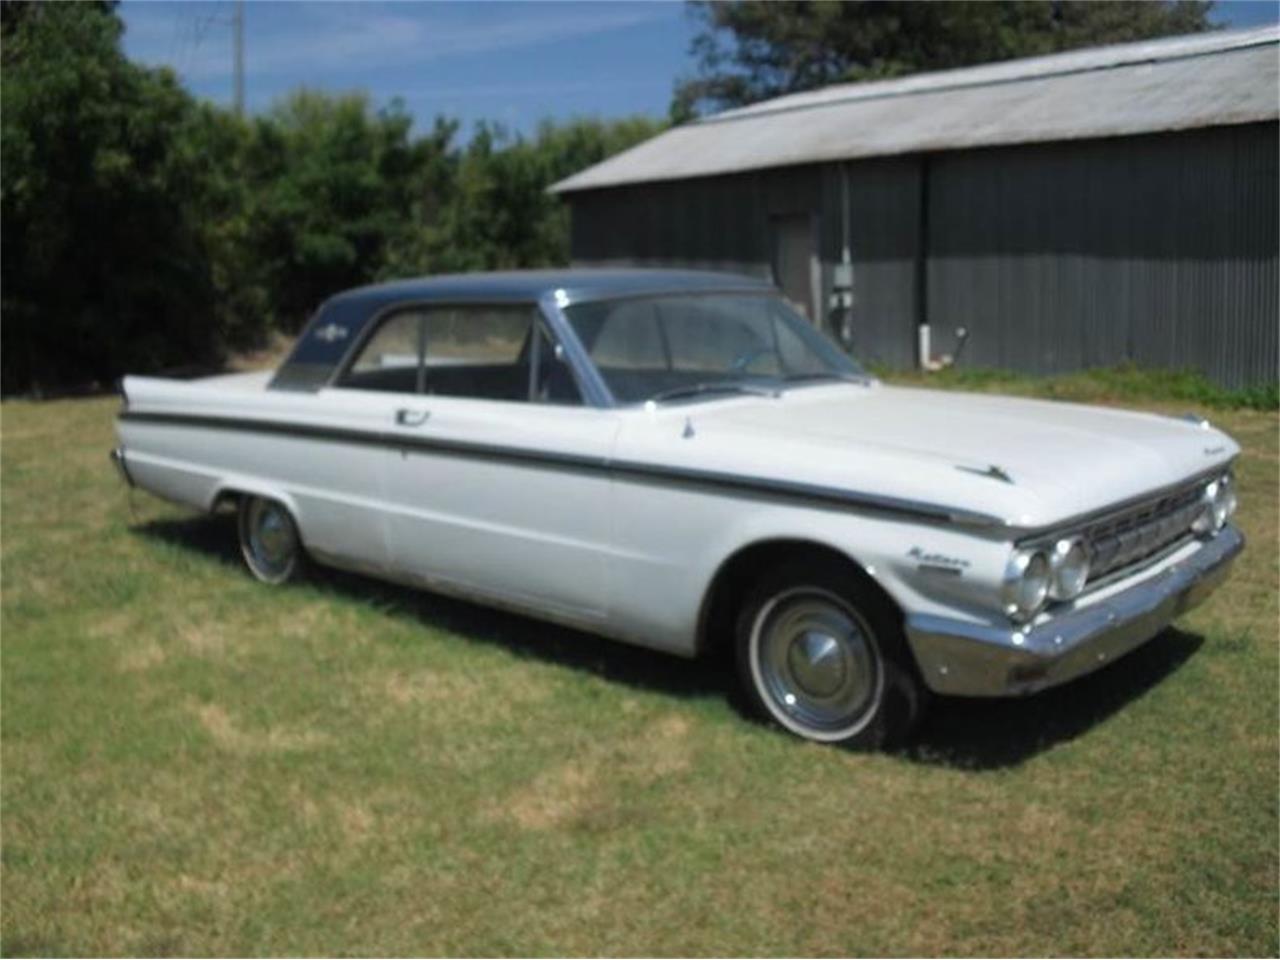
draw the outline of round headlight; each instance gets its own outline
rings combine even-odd
[[[1012,556],[1007,567],[1004,583],[1004,610],[1010,618],[1020,622],[1030,620],[1043,606],[1048,596],[1052,573],[1050,561],[1044,552],[1039,550],[1018,550]]]
[[[1213,507],[1215,526],[1220,529],[1235,511],[1237,504],[1237,499],[1231,478],[1228,474],[1216,482],[1216,490],[1213,501]]]
[[[1054,600],[1070,600],[1079,595],[1083,590],[1089,574],[1090,562],[1088,551],[1083,541],[1077,538],[1059,540],[1055,545],[1051,557],[1052,576],[1048,594]]]
[[[1219,519],[1219,494],[1222,484],[1216,480],[1207,485],[1204,489],[1199,510],[1192,524],[1193,532],[1201,536],[1209,536],[1216,532],[1221,526]]]

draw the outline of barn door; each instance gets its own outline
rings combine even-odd
[[[814,216],[805,214],[774,215],[771,219],[773,280],[791,302],[812,322],[815,318],[819,264],[816,249]]]

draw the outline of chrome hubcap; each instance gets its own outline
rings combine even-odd
[[[809,730],[847,735],[857,730],[873,713],[882,681],[880,662],[867,624],[855,611],[838,598],[821,591],[807,590],[791,591],[774,599],[761,613],[756,625],[757,665],[763,690],[777,712],[793,725]]]
[[[842,653],[840,642],[835,636],[819,631],[807,631],[792,642],[788,650],[788,666],[792,676],[805,693],[818,698],[827,698],[836,693],[844,682],[848,674],[846,658]]]
[[[296,549],[296,539],[291,519],[283,508],[269,501],[255,500],[250,506],[248,522],[249,546],[254,562],[265,575],[276,576],[285,573],[293,560]]]

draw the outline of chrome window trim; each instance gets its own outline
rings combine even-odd
[[[554,337],[564,349],[567,362],[577,382],[585,403],[598,408],[613,408],[618,405],[616,401],[564,313],[562,308],[573,302],[562,290],[552,290],[539,297],[538,306]]]

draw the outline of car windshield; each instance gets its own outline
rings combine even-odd
[[[780,296],[769,294],[702,294],[653,296],[583,303],[567,307],[564,313],[617,401],[621,403],[664,402],[741,393],[773,393],[797,384],[866,378],[862,370],[838,347],[793,310]]]

